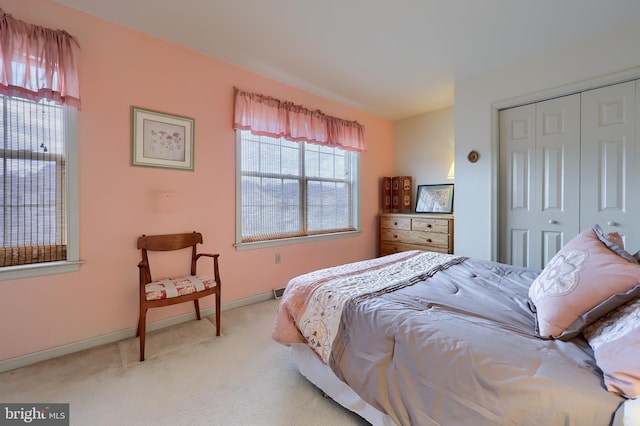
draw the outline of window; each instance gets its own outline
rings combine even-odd
[[[273,241],[289,241],[293,238],[315,238],[322,235],[347,235],[358,230],[358,153],[366,151],[364,127],[356,121],[350,121],[327,115],[322,112],[260,94],[245,92],[235,87],[234,124],[237,148],[236,247],[278,244]]]
[[[358,153],[337,148],[265,136],[257,136],[246,130],[237,130],[237,137],[239,166],[237,211],[239,212],[237,238],[238,244],[355,231],[357,226]]]
[[[69,155],[72,149],[75,153],[75,108],[62,106],[47,100],[33,101],[20,98],[0,95],[0,131],[2,135],[0,174],[0,261],[0,269],[3,279],[22,277],[26,266],[39,265],[38,272],[31,272],[26,275],[37,275],[54,272],[56,268],[63,272],[70,270],[69,266],[59,263],[78,259],[77,244],[75,240],[77,223],[69,224],[76,217],[77,203],[77,191],[71,190],[70,179],[76,179],[75,154]]]
[[[77,147],[76,132],[77,110],[80,106],[80,99],[77,61],[79,45],[76,39],[65,31],[48,29],[17,20],[0,9],[0,37],[2,41],[0,52],[0,131],[2,138],[0,145],[0,279],[11,279],[55,273],[76,271],[79,267],[77,200]]]

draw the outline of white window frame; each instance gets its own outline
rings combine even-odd
[[[359,195],[360,191],[360,155],[356,153],[353,157],[354,167],[356,168],[357,182],[353,187],[351,199],[352,205],[353,224],[354,230],[348,230],[336,232],[330,232],[270,240],[253,242],[242,242],[242,169],[241,162],[242,152],[241,131],[236,129],[236,236],[234,245],[237,251],[261,248],[265,248],[313,241],[353,237],[361,234],[360,223],[360,199]]]
[[[79,257],[79,216],[78,165],[79,167],[77,132],[77,108],[65,104],[64,108],[65,120],[65,149],[67,173],[67,234],[67,261],[48,262],[2,267],[0,269],[0,280],[9,280],[56,274],[74,272],[78,271],[83,262]]]

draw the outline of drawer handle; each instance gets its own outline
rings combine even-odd
[[[431,228],[432,226],[433,225],[429,224],[428,223],[427,228]]]
[[[394,226],[397,226],[399,224],[396,222],[394,222]]]
[[[426,241],[429,243],[433,242],[432,241],[432,239],[427,239]]]
[[[396,235],[392,235],[394,236],[392,237],[397,239],[399,237]]]

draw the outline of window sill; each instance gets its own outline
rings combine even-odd
[[[298,237],[286,238],[282,239],[247,243],[238,243],[234,244],[237,251],[265,248],[279,246],[325,240],[358,236],[362,233],[359,229],[354,231],[340,232]]]
[[[0,280],[10,280],[55,274],[75,272],[79,270],[83,260],[76,261],[48,262],[47,263],[24,265],[4,267],[0,268]]]

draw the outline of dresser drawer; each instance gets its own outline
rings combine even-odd
[[[381,232],[381,240],[384,242],[388,241],[391,242],[396,242],[408,244],[421,245],[423,250],[428,250],[433,247],[439,247],[447,249],[449,244],[449,238],[448,234],[442,234],[429,232],[411,231],[402,230],[382,229]]]
[[[388,241],[381,241],[380,254],[381,256],[406,251],[413,250],[434,251],[432,252],[448,253],[448,248],[444,247],[420,245],[400,243]]]
[[[413,218],[415,219],[411,219],[411,230],[416,231],[432,232],[436,233],[449,234],[449,220],[443,219]]]
[[[409,230],[411,229],[412,219],[407,217],[381,217],[381,228],[386,229],[392,229]]]

